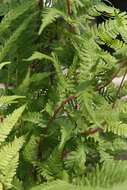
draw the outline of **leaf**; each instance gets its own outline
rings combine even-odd
[[[12,62],[4,62],[0,64],[0,70],[6,65],[10,64]]]
[[[24,60],[28,61],[32,61],[37,59],[40,60],[46,59],[52,61],[53,62],[54,61],[52,57],[49,56],[39,52],[35,51],[32,56],[27,59]]]

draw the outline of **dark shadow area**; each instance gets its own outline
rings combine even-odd
[[[110,3],[115,7],[121,10],[122,11],[127,11],[127,0],[108,0],[107,3],[108,5]],[[106,2],[105,0],[104,2]],[[108,2],[109,2],[109,3],[108,4]]]

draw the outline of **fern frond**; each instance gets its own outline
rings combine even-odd
[[[42,21],[42,23],[40,27],[39,34],[41,34],[44,29],[45,28],[50,24],[54,22],[58,17],[64,17],[64,13],[63,13],[60,11],[54,8],[50,8],[46,10],[42,13],[42,18],[43,16]]]
[[[18,164],[19,154],[20,149],[21,149],[24,142],[24,138],[23,137],[19,137],[21,138],[16,139],[11,143],[8,144],[4,146],[0,149],[0,161],[1,159],[0,166],[0,180],[5,186],[9,188],[10,186],[11,188],[11,183],[15,174],[16,174],[16,169]]]
[[[6,30],[10,29],[9,28],[15,21],[16,20],[20,18],[22,16],[29,10],[33,9],[33,8],[36,3],[32,0],[29,0],[25,1],[21,4],[17,6],[13,9],[10,10],[6,15],[0,24],[0,36],[4,35],[2,34],[8,31]]]
[[[121,122],[110,122],[112,123],[108,123],[110,124],[108,125],[106,130],[107,132],[111,132],[119,136],[124,137],[126,138],[127,136],[127,124],[125,124]]]
[[[82,144],[80,144],[75,151],[70,152],[66,159],[65,160],[65,164],[68,170],[72,171],[72,170],[76,173],[74,174],[78,173],[80,175],[82,175],[85,171],[85,170],[86,154],[84,145]]]
[[[119,11],[119,10],[113,7],[109,6],[102,2],[99,2],[97,3],[91,8],[90,9],[88,12],[88,16],[89,15],[93,17],[99,16],[104,14],[105,15],[109,17],[114,17],[116,14],[117,13],[118,15]]]
[[[49,56],[39,52],[34,52],[32,55],[32,56],[25,60],[27,61],[40,60],[46,59],[53,62],[55,60],[51,59],[53,58]]]
[[[94,187],[110,187],[117,184],[121,184],[126,181],[127,165],[126,166],[127,162],[125,161],[117,161],[112,160],[105,162],[102,167],[101,169],[100,166],[97,166],[96,170],[87,176],[86,181],[87,185],[90,185]]]
[[[23,106],[15,110],[12,114],[8,115],[8,116],[4,121],[4,122],[0,124],[0,146],[1,144],[2,143],[3,143],[11,131],[12,129],[15,125],[19,119],[25,109],[25,106]]]
[[[35,162],[36,162],[38,154],[38,143],[37,142],[39,141],[39,137],[37,137],[34,135],[32,135],[29,140],[25,146],[25,147],[23,151],[23,153],[24,159],[32,163]]]
[[[10,62],[4,62],[0,64],[0,70],[6,65],[10,64]]]
[[[21,99],[26,97],[24,96],[19,96],[13,95],[11,96],[1,96],[0,99],[0,107],[2,107],[2,106],[14,103],[16,103],[18,99]]]
[[[43,160],[45,161],[35,163],[36,169],[37,167],[37,172],[39,176],[47,181],[51,181],[57,179],[63,179],[64,175],[65,176],[67,177],[67,173],[63,168],[63,163],[62,156],[63,152],[62,151],[64,150],[59,149],[58,145],[57,148],[55,145],[55,148],[48,153],[49,155],[46,160]]]
[[[14,47],[14,45],[18,39],[28,26],[28,25],[33,18],[34,17],[33,15],[28,18],[24,20],[24,21],[19,27],[5,43],[5,45],[1,48],[0,55],[0,62],[7,56],[12,47],[13,45]]]

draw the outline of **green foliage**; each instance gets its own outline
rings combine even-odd
[[[57,189],[59,190],[61,188],[64,190],[94,190],[92,189],[99,190],[104,190],[106,189],[105,188],[95,187],[93,188],[89,186],[77,186],[70,184],[65,181],[63,181],[57,180],[57,181],[49,183],[50,184],[41,185],[33,188],[30,190],[57,190]],[[122,185],[115,187],[110,188],[106,188],[108,190],[116,190],[114,189],[119,190],[125,190],[126,188],[126,183],[123,183]]]
[[[127,13],[105,4],[98,0],[50,1],[36,0],[10,0],[1,2],[0,15],[4,16],[0,24],[0,82],[5,87],[0,89],[0,182],[0,190],[12,189],[31,190],[54,190],[61,189],[69,190],[73,189],[77,190],[94,189],[117,189],[116,186],[121,185],[124,190],[127,179],[127,152],[126,148],[127,144],[127,102],[122,102],[122,97],[126,95],[126,83],[122,84],[127,73],[126,65],[127,53]],[[115,88],[112,81],[115,77],[120,75],[124,75],[121,83],[119,87]],[[99,16],[104,17],[104,22],[97,24],[96,20]]]

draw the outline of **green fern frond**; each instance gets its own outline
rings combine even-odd
[[[58,17],[64,17],[64,13],[54,8],[50,8],[46,10],[42,13],[42,18],[43,16],[42,21],[42,23],[40,27],[39,34],[41,34],[44,29],[45,28],[50,24],[54,22]]]
[[[39,137],[37,137],[34,135],[32,135],[29,140],[26,144],[24,149],[23,152],[24,159],[32,163],[35,162],[36,162],[38,154],[38,147]]]
[[[37,125],[43,127],[41,128],[46,127],[42,122],[43,122],[42,118],[42,114],[38,112],[28,112],[28,113],[24,115],[22,119],[24,120],[22,121],[30,122]]]
[[[86,153],[85,150],[86,152],[84,145],[80,143],[80,144],[76,150],[69,153],[69,154],[65,160],[65,164],[67,168],[67,169],[71,171],[72,170],[76,173],[74,174],[79,173],[77,174],[82,175],[85,171],[86,166],[85,168],[86,157]]]
[[[53,58],[49,56],[39,52],[34,52],[31,57],[30,56],[27,60],[26,58],[26,61],[41,60],[46,59],[52,62],[55,60],[51,59]]]
[[[11,96],[1,96],[0,99],[0,107],[2,107],[2,106],[14,103],[16,103],[18,99],[21,99],[26,97],[24,96],[19,96],[13,95]]]
[[[0,36],[2,36],[9,28],[15,21],[16,20],[20,18],[22,16],[28,11],[29,11],[35,7],[35,3],[36,5],[35,1],[31,0],[26,0],[28,1],[25,1],[21,4],[17,6],[13,9],[10,10],[6,15],[0,24]]]
[[[15,110],[12,114],[8,115],[9,116],[5,119],[3,123],[0,123],[0,146],[1,144],[2,143],[3,143],[11,131],[12,129],[15,125],[19,119],[25,109],[25,106],[23,106]]]
[[[28,26],[28,25],[35,15],[30,16],[29,18],[25,19],[23,23],[20,25],[18,29],[16,29],[16,30],[10,38],[6,41],[4,46],[1,48],[0,55],[0,62],[7,56],[9,52],[12,48],[12,47],[16,42],[21,35],[26,29]]]
[[[126,138],[127,136],[127,124],[125,124],[121,122],[113,122],[110,124],[109,125],[106,130],[107,132],[111,132],[119,136],[124,137]]]
[[[114,17],[116,14],[117,13],[118,15],[119,11],[119,10],[113,7],[109,6],[102,2],[99,2],[97,3],[91,8],[90,9],[88,12],[89,15],[93,17],[99,16],[104,14],[105,15],[109,17]]]
[[[4,62],[0,64],[0,70],[6,65],[10,64],[10,62]]]
[[[86,180],[86,184],[95,187],[110,187],[117,184],[121,184],[126,181],[127,165],[126,166],[127,162],[125,161],[121,161],[109,160],[103,164],[102,169],[101,166],[97,166],[96,170],[90,174],[88,174],[87,178],[84,180]]]
[[[24,142],[24,138],[23,137],[19,137],[21,138],[16,139],[11,143],[8,144],[4,146],[0,149],[0,161],[1,159],[0,166],[0,180],[5,186],[9,188],[10,186],[11,188],[11,183],[15,174],[16,174],[16,169],[18,164],[19,156],[19,152],[22,147],[22,146]]]
[[[57,179],[62,179],[64,175],[63,164],[61,157],[62,157],[62,150],[58,149],[58,147],[56,147],[52,152],[46,161],[45,161],[41,163],[37,163],[37,169],[39,176],[40,176],[46,180],[47,181],[49,181]]]

